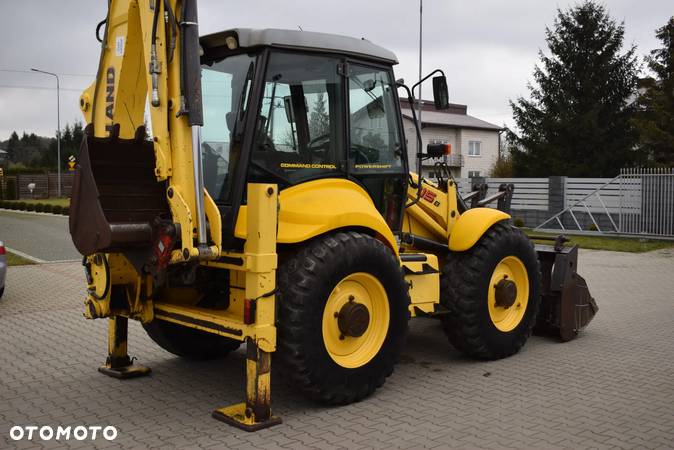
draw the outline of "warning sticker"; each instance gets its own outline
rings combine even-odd
[[[116,56],[123,56],[124,52],[124,50],[125,38],[122,36],[118,36],[120,37],[116,37],[116,41],[115,50]]]

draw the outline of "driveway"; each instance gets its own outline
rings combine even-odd
[[[129,352],[154,370],[150,377],[121,381],[100,375],[96,369],[106,359],[106,321],[82,319],[83,279],[81,266],[70,262],[10,268],[11,283],[0,304],[0,447],[62,446],[90,446],[92,442],[68,441],[11,441],[8,433],[11,425],[116,426],[119,435],[113,443],[101,439],[95,443],[112,447],[261,448],[574,448],[671,448],[674,440],[674,254],[671,250],[642,254],[582,251],[580,265],[601,310],[582,337],[565,345],[543,337],[532,337],[520,353],[503,361],[481,362],[463,358],[449,345],[436,321],[415,319],[402,360],[386,384],[370,398],[350,406],[329,408],[318,406],[298,396],[275,376],[272,385],[273,411],[284,419],[281,425],[254,433],[243,432],[210,418],[212,409],[244,400],[244,353],[240,350],[222,361],[196,362],[183,360],[166,353],[151,342],[136,322],[130,323]]]

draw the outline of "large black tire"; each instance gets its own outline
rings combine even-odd
[[[408,330],[409,302],[408,288],[399,264],[392,251],[379,241],[367,235],[356,232],[336,232],[319,237],[307,243],[280,266],[278,273],[279,296],[278,301],[278,349],[274,356],[282,375],[291,386],[298,389],[310,398],[324,404],[346,404],[357,401],[369,395],[382,385],[392,372],[402,350]],[[346,277],[358,273],[364,273],[374,276],[385,290],[389,307],[389,323],[385,339],[376,355],[360,367],[346,368],[336,362],[327,350],[322,331],[323,316],[326,305],[335,286]]]
[[[236,350],[240,345],[239,341],[227,338],[221,336],[161,320],[155,320],[147,324],[143,324],[144,329],[152,340],[165,350],[175,355],[189,359],[204,360],[223,357],[232,351]]]
[[[472,248],[465,252],[450,254],[443,268],[441,284],[441,303],[450,310],[448,315],[442,317],[445,332],[453,346],[468,356],[489,360],[504,358],[518,352],[531,334],[541,301],[540,290],[541,279],[539,263],[532,243],[522,231],[513,227],[507,222],[500,222],[490,228]],[[524,264],[529,282],[529,294],[525,312],[518,325],[510,331],[502,331],[496,327],[490,316],[487,291],[494,288],[490,284],[491,277],[498,263],[508,256],[515,256]]]

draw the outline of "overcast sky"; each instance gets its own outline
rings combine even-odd
[[[508,100],[527,94],[526,85],[538,60],[537,50],[545,48],[544,29],[553,23],[557,7],[566,8],[577,1],[519,0],[424,0],[423,72],[441,67],[447,74],[451,101],[468,105],[468,113],[498,125],[513,125]],[[80,91],[93,81],[100,48],[94,36],[94,27],[104,17],[107,0],[0,0],[0,96],[0,140],[6,140],[13,130],[53,136],[56,128],[56,102],[55,79],[46,75],[13,71],[28,71],[33,67],[61,74],[61,124],[82,119],[77,105]],[[401,62],[396,68],[396,76],[410,82],[418,78],[418,42],[419,0],[323,0],[265,1],[199,0],[200,30],[203,34],[236,27],[303,29],[364,37],[395,52]],[[613,18],[626,21],[626,45],[636,44],[640,57],[659,45],[653,31],[664,24],[674,12],[672,0],[610,0],[605,2]],[[430,84],[424,91],[430,94]]]

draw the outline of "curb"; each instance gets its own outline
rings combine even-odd
[[[32,262],[38,264],[46,263],[48,261],[38,258],[34,257],[30,255],[15,249],[9,247],[5,247],[7,251]]]

